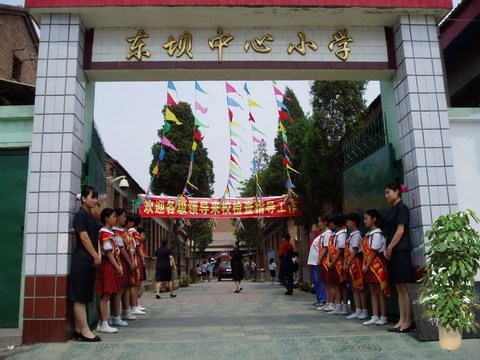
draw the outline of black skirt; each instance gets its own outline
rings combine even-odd
[[[414,278],[413,272],[413,268],[411,256],[411,251],[400,251],[392,254],[391,259],[387,263],[387,267],[389,278],[391,283],[412,283]]]
[[[232,275],[233,281],[240,281],[244,279],[244,275],[243,266],[241,263],[241,262],[237,264],[233,262],[231,264],[232,271]]]
[[[83,260],[72,257],[71,262],[71,268],[68,285],[68,299],[73,302],[84,303],[90,303],[93,299],[94,289],[96,277],[96,269],[93,265],[92,260]]]
[[[157,282],[166,281],[172,281],[172,268],[170,267],[166,268],[156,268],[156,280]]]

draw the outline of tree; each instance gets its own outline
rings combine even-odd
[[[180,125],[170,124],[169,132],[164,132],[165,127],[157,132],[160,139],[165,134],[173,145],[177,146],[179,152],[164,146],[165,153],[164,160],[160,162],[158,175],[154,177],[151,186],[152,194],[166,194],[174,196],[181,194],[186,184],[191,156],[192,148],[192,135],[194,128],[201,136],[201,130],[194,124],[195,119],[189,104],[181,101],[178,107],[169,106],[169,110],[184,124]],[[193,170],[190,182],[198,189],[187,188],[197,197],[211,197],[213,193],[213,184],[214,180],[213,163],[208,156],[208,152],[201,141],[197,141],[197,148],[194,154]],[[204,249],[212,240],[212,229],[206,225],[206,219],[191,220],[190,225],[186,227],[186,233],[196,244],[200,244]],[[175,235],[179,224],[171,219],[170,224],[170,237],[179,257],[180,251]],[[155,168],[160,153],[161,145],[158,141],[152,147],[153,159],[150,166],[150,173]]]

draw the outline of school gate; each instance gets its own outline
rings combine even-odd
[[[71,323],[66,295],[70,258],[73,241],[72,222],[76,207],[75,196],[80,190],[82,171],[90,145],[95,81],[161,80],[381,80],[382,104],[394,137],[390,137],[397,158],[401,160],[409,189],[408,194],[413,240],[418,244],[426,227],[436,215],[456,210],[456,197],[446,100],[436,23],[452,8],[451,0],[391,0],[387,2],[383,0],[191,0],[187,2],[175,0],[26,0],[26,6],[41,25],[32,143],[29,164],[25,239],[23,299],[19,315],[23,328],[23,343],[63,341],[71,338]],[[55,244],[53,252],[41,252],[36,245],[40,238],[46,237]],[[436,162],[426,164],[425,152],[434,149]],[[442,202],[431,200],[429,192],[442,193]]]

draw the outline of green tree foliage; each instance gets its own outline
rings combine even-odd
[[[258,226],[258,219],[248,218],[246,219],[242,219],[243,228],[234,231],[234,235],[238,242],[247,246],[250,251],[254,250],[256,252],[260,250],[263,239],[261,232]]]
[[[165,153],[164,159],[160,164],[158,177],[154,177],[151,186],[151,190],[153,194],[162,194],[176,196],[182,193],[187,179],[192,147],[194,123],[194,116],[189,104],[184,102],[179,102],[180,107],[169,106],[169,108],[183,124],[179,125],[171,124],[170,130],[166,134],[167,138],[180,150],[176,151],[168,147],[164,147]],[[198,188],[197,190],[188,189],[196,197],[211,197],[213,193],[213,184],[214,180],[213,163],[208,156],[208,152],[201,142],[197,141],[198,145],[195,154],[193,166],[193,170],[190,182]],[[212,242],[212,229],[206,226],[207,219],[191,219],[191,226],[186,227],[187,236],[193,238],[198,247],[205,249],[208,244]],[[150,166],[150,173],[155,166],[160,152],[161,143],[157,142],[152,147],[152,151],[153,159]],[[163,134],[163,129],[159,129],[157,134],[161,139]],[[173,236],[174,230],[174,224],[171,222],[171,233]],[[201,135],[201,130],[196,127],[196,129]]]

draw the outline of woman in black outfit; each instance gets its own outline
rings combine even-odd
[[[167,247],[168,241],[167,239],[161,239],[161,246],[157,249],[155,253],[156,259],[156,298],[161,300],[160,293],[161,282],[168,282],[168,286],[170,291],[170,297],[173,298],[177,296],[173,291],[172,270],[176,270],[175,261],[171,249]]]
[[[232,273],[233,281],[235,282],[236,288],[235,293],[239,293],[242,289],[241,282],[244,278],[244,274],[242,260],[242,253],[239,248],[239,243],[235,242],[233,246],[233,250],[230,254],[229,260],[231,264]]]
[[[388,202],[394,206],[388,211],[386,218],[385,232],[386,238],[386,247],[384,253],[386,259],[388,260],[387,265],[390,281],[394,283],[398,292],[398,299],[400,314],[399,320],[395,326],[388,330],[394,332],[401,333],[413,331],[415,327],[412,318],[412,312],[410,298],[405,284],[413,282],[413,269],[411,255],[412,246],[409,231],[409,208],[401,201],[401,196],[402,190],[399,184],[388,183],[385,189],[385,196]]]
[[[91,331],[88,325],[86,311],[86,304],[92,301],[94,292],[94,287],[96,276],[96,268],[102,264],[101,256],[99,251],[98,242],[98,235],[100,228],[98,221],[91,214],[91,209],[97,206],[98,193],[96,189],[90,186],[86,185],[82,187],[80,196],[81,206],[74,218],[73,223],[73,227],[75,232],[76,242],[75,251],[71,258],[71,268],[69,276],[68,291],[68,298],[73,304],[73,314],[75,323],[74,338],[81,341],[94,342],[101,341],[100,337],[94,335]]]

